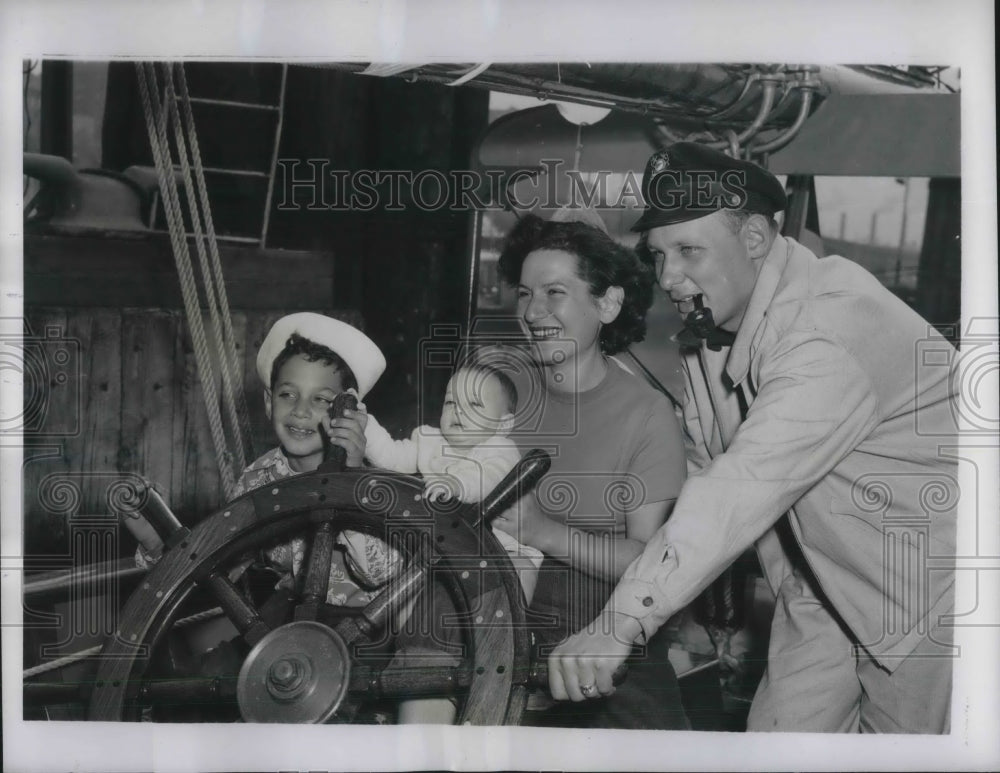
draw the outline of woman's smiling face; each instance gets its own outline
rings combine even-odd
[[[599,337],[601,326],[613,320],[617,310],[610,317],[592,293],[589,284],[578,275],[578,258],[572,253],[562,250],[543,249],[529,253],[522,265],[518,290],[518,312],[521,326],[534,343],[539,361],[544,366],[560,366],[583,355],[599,351]]]

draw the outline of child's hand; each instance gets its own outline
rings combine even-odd
[[[346,467],[360,467],[363,463],[366,446],[366,441],[364,430],[367,423],[367,413],[363,410],[363,405],[359,405],[359,410],[345,410],[344,416],[333,420],[328,417],[324,417],[322,425],[330,439],[331,443],[344,449],[346,453]]]

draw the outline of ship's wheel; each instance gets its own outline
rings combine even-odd
[[[103,721],[227,721],[308,723],[383,721],[387,715],[372,708],[416,697],[445,697],[455,702],[457,723],[480,725],[518,724],[525,706],[531,674],[530,645],[522,593],[514,569],[486,523],[524,493],[547,469],[548,457],[533,451],[481,505],[433,504],[424,499],[421,479],[378,470],[316,471],[257,489],[203,520],[167,552],[123,607],[115,635],[106,643],[90,703],[89,719]],[[404,556],[406,564],[366,607],[352,609],[326,605],[330,563],[337,533],[350,528],[389,540]],[[442,596],[450,598],[443,624],[456,631],[451,658],[414,668],[401,666],[393,658],[392,633],[404,610]],[[295,537],[304,537],[308,544],[299,582],[292,589],[274,590],[274,576],[247,566],[262,550]],[[210,608],[220,609],[234,635],[206,653],[194,653],[180,640],[178,621],[196,619]]]

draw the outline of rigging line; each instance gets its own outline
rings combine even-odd
[[[220,358],[225,366],[228,361],[228,367],[223,370],[224,384],[227,390],[227,399],[232,403],[231,416],[237,443],[238,458],[241,472],[252,455],[252,431],[241,378],[241,364],[238,358],[236,342],[232,326],[232,320],[204,172],[183,63],[177,62],[178,85],[180,90],[180,99],[184,112],[184,119],[189,139],[188,146],[190,150],[207,233],[212,275],[222,326],[221,340],[219,344]],[[206,285],[211,285],[212,281],[206,272],[205,279]],[[169,64],[165,68],[169,73]]]
[[[45,663],[24,670],[22,679],[27,679],[54,670],[68,666],[98,654],[103,649],[103,645],[96,645],[86,649],[66,655]],[[223,615],[222,607],[216,607],[211,609],[190,615],[175,622],[172,628],[180,628],[210,619],[214,619]]]
[[[186,189],[189,193],[187,197],[203,281],[214,333],[222,384],[223,399],[235,441],[235,458],[240,472],[247,465],[243,433],[244,426],[240,414],[233,373],[239,373],[235,352],[235,344],[217,244],[190,105],[186,89],[182,89],[180,100],[185,106],[184,127],[181,122],[170,64],[164,63],[163,68],[165,85],[171,96],[168,103],[175,129],[175,139]],[[191,193],[196,189],[192,182],[192,167],[196,178],[201,211],[199,216],[197,203]],[[207,240],[211,259],[206,255],[205,241]],[[202,233],[201,218],[204,218],[205,234]],[[187,163],[190,152],[191,164]]]
[[[171,208],[174,214],[174,227],[183,246],[184,278],[181,285],[186,281],[195,317],[189,319],[199,373],[201,377],[204,396],[224,490],[227,496],[235,485],[233,460],[219,408],[215,366],[211,357],[194,271],[187,240],[166,127],[173,121],[179,161],[186,161],[185,150],[176,104],[176,97],[172,82],[165,82],[161,109],[164,120],[159,123],[160,158],[168,172],[167,177],[172,193]],[[204,272],[204,248],[200,238],[200,224],[197,211],[191,208],[193,201],[193,190],[189,174],[183,178],[200,260]],[[155,66],[150,63],[146,71],[151,83],[156,84]],[[214,310],[209,297],[209,313]],[[206,286],[206,296],[210,289]]]
[[[186,314],[191,335],[211,433],[216,452],[222,486],[227,498],[235,486],[235,482],[219,409],[213,371],[206,341],[191,260],[184,229],[183,216],[169,153],[169,143],[166,131],[167,111],[160,107],[155,69],[152,63],[137,62],[136,67],[139,78],[140,93],[152,152],[156,163],[168,228],[178,272]]]

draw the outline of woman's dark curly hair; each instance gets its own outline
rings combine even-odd
[[[498,263],[498,273],[506,283],[516,287],[519,282],[523,262],[530,253],[540,250],[561,250],[577,256],[578,274],[589,285],[592,296],[601,297],[611,285],[623,287],[624,295],[621,311],[615,320],[603,326],[600,333],[600,344],[603,353],[610,355],[623,351],[632,343],[644,340],[646,330],[646,314],[652,303],[655,278],[652,266],[642,260],[636,252],[619,244],[598,228],[579,222],[552,222],[530,214],[523,216],[506,238]]]
[[[340,374],[341,383],[343,390],[357,389],[357,380],[352,370],[339,355],[327,347],[297,334],[293,333],[289,338],[281,352],[276,356],[272,365],[270,385],[273,391],[283,365],[294,356],[298,354],[304,355],[309,362],[321,361],[324,365],[333,367],[334,371]]]

